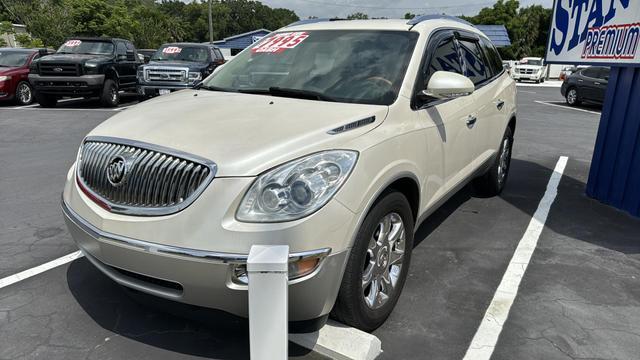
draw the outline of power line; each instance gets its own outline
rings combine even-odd
[[[339,7],[350,8],[364,8],[368,9],[391,10],[438,10],[456,8],[461,8],[471,6],[483,6],[492,5],[495,3],[494,1],[474,4],[465,4],[442,6],[418,7],[390,7],[382,6],[360,5],[355,5],[340,3],[335,3],[325,2],[317,0],[297,0],[299,1],[318,5]]]

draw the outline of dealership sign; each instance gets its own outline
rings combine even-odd
[[[553,15],[546,56],[546,63],[621,64],[640,65],[639,45],[640,41],[640,0],[555,0]]]

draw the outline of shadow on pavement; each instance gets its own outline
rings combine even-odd
[[[640,232],[640,220],[614,208],[600,203],[596,200],[587,197],[585,193],[586,184],[564,173],[560,184],[557,197],[546,224],[547,228],[559,234],[575,239],[628,254],[640,253],[640,242],[637,237]],[[544,192],[552,170],[536,163],[512,158],[511,168],[507,187],[500,197],[507,202],[532,217]],[[458,192],[419,226],[415,238],[415,248],[421,243],[464,203],[473,198],[482,198],[470,184]]]
[[[73,262],[69,267],[67,273],[67,280],[70,291],[84,311],[101,327],[132,340],[180,354],[220,359],[249,359],[249,346],[248,323],[246,319],[223,312],[166,300],[121,287],[104,275],[83,257]],[[289,349],[290,357],[305,356],[311,352],[290,342]]]

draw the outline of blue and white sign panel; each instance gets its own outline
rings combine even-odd
[[[640,66],[640,0],[555,0],[551,29],[549,36],[546,63],[594,64],[611,65],[625,65]]]

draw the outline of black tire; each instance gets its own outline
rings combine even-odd
[[[567,104],[571,106],[577,106],[581,104],[581,102],[579,94],[578,89],[574,87],[571,87],[567,89],[565,97],[566,101]]]
[[[105,107],[114,107],[118,106],[120,99],[119,91],[117,83],[111,79],[106,79],[103,86],[103,90],[100,98],[101,104]]]
[[[498,153],[494,162],[486,173],[478,178],[474,179],[474,186],[479,193],[486,196],[496,196],[500,194],[506,185],[508,178],[510,167],[511,158],[513,146],[513,130],[508,126],[500,143]]]
[[[48,108],[52,108],[56,106],[57,104],[57,96],[53,95],[42,94],[37,91],[36,90],[35,95],[36,100],[40,105],[41,107]]]
[[[33,89],[30,84],[26,81],[22,81],[17,85],[16,90],[15,101],[17,105],[25,106],[26,105],[30,105],[34,100],[34,94]]]
[[[542,83],[546,82],[545,81],[545,79],[543,78],[539,81]]]
[[[337,300],[331,314],[334,319],[361,330],[370,332],[381,326],[391,313],[396,304],[405,282],[410,264],[411,252],[413,248],[414,228],[414,220],[409,202],[404,195],[396,191],[390,191],[383,194],[376,202],[364,220],[356,236],[354,245],[350,252]],[[364,293],[372,294],[374,283],[377,289],[391,289],[386,299],[379,303],[368,305]],[[398,234],[392,245],[387,236],[379,237],[383,232],[381,226],[383,220],[389,218],[390,230],[389,234]],[[392,254],[396,255],[402,253],[400,267],[391,264]],[[363,288],[363,278],[365,271],[371,275],[371,283]],[[377,271],[386,273],[386,282],[384,275],[375,275]],[[393,229],[398,229],[404,233],[398,233]],[[396,285],[388,286],[393,283],[394,276]],[[379,242],[383,242],[383,246],[378,246]],[[376,244],[374,250],[371,244]],[[400,218],[402,223],[397,224]]]

